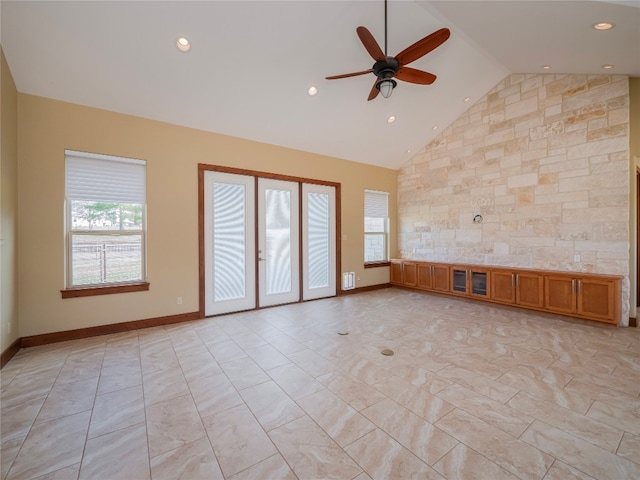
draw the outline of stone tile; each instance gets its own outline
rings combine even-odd
[[[268,431],[285,424],[295,419],[305,415],[304,411],[273,381],[269,381],[255,386],[244,389],[240,393],[245,402],[265,430]]]
[[[468,370],[455,366],[451,366],[439,371],[438,375],[450,381],[493,399],[501,403],[505,403],[519,391],[517,389],[488,378],[480,376]]]
[[[170,451],[206,436],[200,416],[190,395],[170,399],[146,407],[147,432],[149,447],[149,454],[152,458]]]
[[[245,350],[241,349],[233,340],[229,339],[213,343],[206,343],[206,345],[209,350],[218,364],[227,362],[241,358],[246,356]]]
[[[378,428],[345,448],[346,452],[361,466],[372,479],[379,480],[398,478],[418,478],[428,480],[443,480],[441,476],[391,437]]]
[[[287,355],[289,359],[295,363],[310,375],[315,378],[339,369],[335,364],[314,352],[308,349],[304,349]]]
[[[318,425],[339,445],[343,447],[351,443],[357,439],[374,430],[376,426],[364,417],[333,393],[326,389],[320,391],[299,399],[297,402]]]
[[[635,435],[625,432],[618,448],[617,453],[620,456],[636,463],[640,465],[640,436]]]
[[[295,364],[291,363],[277,367],[266,372],[287,394],[295,400],[302,397],[323,389],[324,387],[312,377]]]
[[[437,422],[436,426],[443,430],[483,456],[511,473],[524,480],[540,480],[554,461],[553,457],[544,453],[539,449],[535,448],[492,426],[460,410],[456,409]]]
[[[361,468],[319,427],[310,418],[305,416],[291,422],[270,432],[269,435],[298,478],[311,479],[338,478],[353,478],[361,472]]]
[[[98,395],[135,386],[142,384],[142,371],[139,356],[133,359],[116,364],[104,364],[101,371],[98,386]]]
[[[428,465],[434,464],[458,443],[457,440],[425,420],[389,399],[385,399],[372,406],[362,410],[362,414],[391,436]]]
[[[522,435],[521,440],[531,445],[586,473],[596,478],[640,478],[640,465],[604,450],[561,430],[536,420],[528,430]]]
[[[573,468],[558,460],[556,460],[550,468],[546,475],[545,474],[544,480],[595,480],[594,478],[580,471]]]
[[[193,355],[179,356],[179,362],[185,377],[187,381],[194,378],[205,377],[222,373],[222,370],[209,352],[205,350],[205,352]]]
[[[640,435],[640,399],[633,401],[622,399],[610,398],[595,401],[587,413],[587,416],[606,424],[636,435]]]
[[[143,384],[145,405],[151,405],[189,394],[189,388],[180,367],[171,368],[164,370],[155,370],[148,374],[143,374]]]
[[[6,478],[7,480],[31,478],[54,472],[64,468],[81,462],[91,411],[86,411],[80,413],[59,418],[36,425],[31,429]]]
[[[460,443],[435,464],[433,468],[449,480],[518,480],[518,477],[469,448],[465,444]]]
[[[439,392],[438,396],[458,408],[495,427],[516,437],[520,436],[532,422],[533,418],[521,411],[491,399],[459,385],[454,385]]]
[[[64,468],[51,473],[40,476],[32,480],[73,480],[78,479],[80,468],[80,463]]]
[[[554,404],[530,396],[521,392],[509,401],[508,405],[542,421],[550,423],[575,436],[611,452],[615,453],[624,432],[610,426]]]
[[[263,480],[268,479],[291,480],[298,480],[288,465],[284,460],[281,455],[276,454],[230,477],[229,480]]]
[[[222,369],[236,389],[239,390],[259,384],[270,380],[270,378],[255,362],[248,357],[245,357],[227,362],[220,365]]]
[[[276,449],[267,435],[245,405],[242,405],[204,419],[205,427],[218,462],[225,477],[231,476],[277,453]]]
[[[213,376],[193,379],[189,381],[189,387],[200,416],[204,418],[242,404],[242,399],[234,387],[224,374],[218,374]]]
[[[2,411],[0,415],[0,449],[3,453],[6,448],[10,448],[16,445],[20,445],[29,432],[42,406],[45,402],[46,396],[35,397],[25,402],[19,404],[7,406],[2,405]]]
[[[249,349],[246,351],[253,361],[257,364],[264,370],[268,370],[291,362],[292,361],[271,345],[262,345],[257,347]]]
[[[425,390],[394,376],[375,385],[376,388],[395,401],[423,418],[429,422],[433,423],[455,408],[452,404],[436,396],[431,394]]]
[[[321,376],[317,380],[339,396],[356,410],[360,410],[376,403],[385,398],[385,395],[373,387],[350,375],[343,372],[337,371]]]
[[[86,444],[81,467],[79,479],[84,480],[102,479],[107,480],[118,478],[134,478],[138,480],[150,479],[149,458],[146,429],[144,424],[139,424],[88,440]]]
[[[154,480],[224,480],[223,476],[211,446],[207,437],[204,437],[165,453],[157,456],[151,459],[151,475]]]
[[[97,376],[89,379],[66,384],[55,385],[51,390],[39,413],[35,423],[41,423],[52,419],[74,414],[92,409],[94,402],[98,381]]]
[[[142,385],[132,387],[96,396],[89,431],[88,438],[92,438],[141,423],[145,423],[145,412]]]

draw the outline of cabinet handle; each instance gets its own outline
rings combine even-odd
[[[511,277],[511,285],[513,288],[514,284],[514,278],[515,276],[512,272]]]
[[[432,264],[430,267],[431,272],[431,276],[434,276],[434,267]]]
[[[576,293],[575,292],[575,281],[576,280],[572,279],[572,294]]]
[[[581,280],[578,280],[577,283],[577,294],[580,295],[581,293]]]

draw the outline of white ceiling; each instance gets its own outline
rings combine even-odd
[[[19,92],[32,94],[389,168],[397,168],[430,140],[509,73],[541,73],[543,63],[552,65],[551,73],[614,73],[640,76],[640,2],[558,1],[390,1],[388,7],[388,54],[394,55],[421,38],[446,25],[453,33],[447,42],[410,66],[434,73],[439,77],[431,87],[400,82],[388,100],[381,96],[367,103],[367,97],[375,78],[373,74],[331,81],[323,77],[368,69],[374,64],[355,34],[356,26],[367,26],[384,50],[384,1],[115,1],[1,1],[1,42]],[[186,35],[194,45],[188,53],[180,53],[174,44],[179,35]],[[601,20],[615,23],[613,30],[599,32],[590,27]],[[316,85],[320,92],[313,98],[305,93],[310,85]],[[614,70],[603,71],[602,64],[614,64]],[[386,120],[392,114],[398,119],[391,125]]]

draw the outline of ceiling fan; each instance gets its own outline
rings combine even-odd
[[[387,0],[385,0],[385,48],[384,53],[368,29],[362,26],[357,27],[356,32],[362,43],[367,51],[375,61],[374,65],[368,70],[326,77],[327,80],[340,79],[372,73],[377,77],[368,97],[369,101],[375,99],[380,92],[384,97],[388,98],[397,84],[394,78],[411,83],[429,85],[436,81],[436,75],[406,66],[408,64],[422,57],[444,43],[450,36],[450,29],[442,28],[416,42],[393,57],[387,55]]]

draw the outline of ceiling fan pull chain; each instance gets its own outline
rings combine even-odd
[[[387,47],[387,4],[387,0],[385,0],[384,3],[384,8],[385,28],[385,51],[384,49],[385,58],[388,54],[386,53],[388,52]]]

